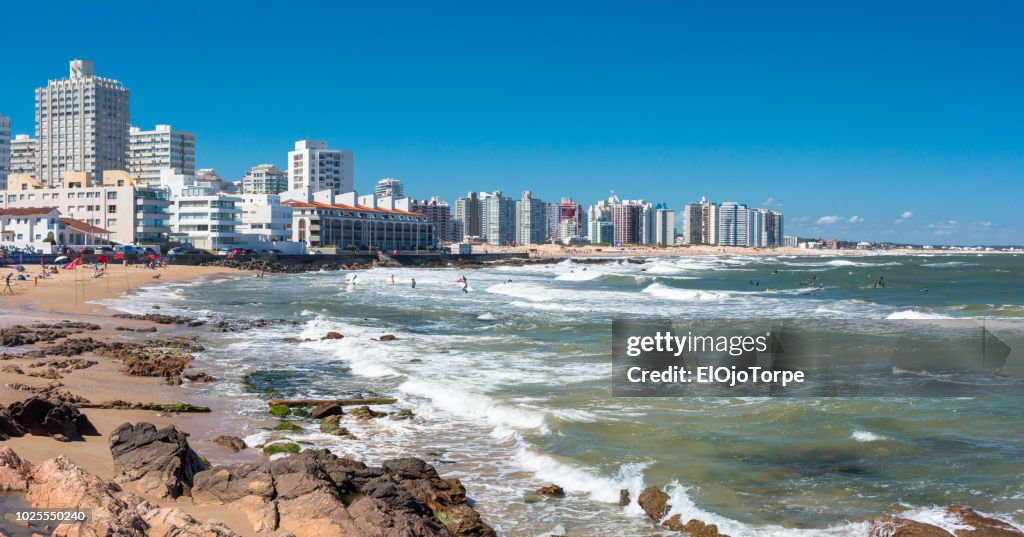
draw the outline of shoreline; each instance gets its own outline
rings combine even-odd
[[[35,464],[62,454],[104,479],[112,479],[116,473],[105,438],[124,421],[135,423],[145,421],[161,426],[174,426],[191,435],[190,444],[214,464],[264,461],[265,457],[255,449],[234,453],[214,443],[212,433],[244,436],[241,426],[267,427],[276,422],[268,413],[264,420],[229,413],[230,402],[213,397],[198,398],[191,385],[169,386],[159,378],[131,377],[118,371],[118,362],[100,358],[97,365],[68,373],[61,381],[66,389],[96,402],[114,399],[169,403],[180,402],[210,404],[211,414],[170,414],[139,410],[83,409],[102,435],[82,442],[62,443],[46,437],[26,436],[4,442],[27,460]],[[113,317],[117,310],[95,301],[113,300],[148,284],[252,277],[252,273],[229,268],[172,266],[158,271],[129,267],[124,287],[120,289],[112,282],[109,292],[103,280],[94,283],[99,286],[88,290],[83,301],[74,296],[68,304],[68,296],[78,283],[62,271],[63,279],[41,281],[36,288],[29,280],[13,300],[4,296],[5,305],[14,305],[0,314],[0,325],[48,322],[64,319],[97,323],[102,329],[82,334],[104,341],[140,341],[150,337],[189,336],[201,341],[203,334],[192,334],[189,326],[156,324],[147,320]],[[164,506],[177,508],[199,519],[224,522],[240,535],[265,535],[253,531],[251,523],[239,512],[217,506],[195,506],[185,497],[174,500],[147,499]],[[6,404],[23,399],[30,394],[7,387],[9,382],[29,382],[39,385],[47,383],[44,379],[27,379],[22,375],[3,372],[0,376],[0,403]],[[156,326],[157,334],[116,330],[117,326],[146,330]],[[198,357],[193,368],[218,373]],[[26,365],[32,360],[3,360],[0,365]],[[682,527],[684,522],[677,520],[673,526]],[[225,419],[236,425],[224,427]],[[162,276],[156,280],[151,277],[158,273]],[[129,484],[125,490],[136,492]]]

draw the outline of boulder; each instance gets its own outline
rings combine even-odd
[[[120,483],[135,482],[140,490],[160,498],[176,498],[183,495],[189,495],[195,473],[204,469],[204,465],[196,453],[189,447],[186,434],[172,427],[158,429],[150,423],[141,422],[134,425],[127,423],[121,425],[110,434],[109,443],[117,476],[115,480]]]
[[[382,335],[377,339],[380,341],[393,341],[399,339],[395,336],[390,334],[384,334],[386,335]]]
[[[638,504],[652,521],[658,523],[667,514],[671,506],[667,503],[669,499],[669,495],[656,487],[648,487],[642,491],[638,498]]]
[[[234,452],[238,452],[247,447],[244,441],[240,438],[235,436],[222,435],[217,437],[213,440],[216,444],[220,445]]]
[[[867,537],[954,537],[948,531],[933,525],[903,518],[888,516],[879,516],[868,522]]]
[[[23,460],[8,446],[0,447],[0,492],[20,491],[24,492],[28,491],[29,483],[29,479],[32,471],[32,467],[28,462]]]
[[[13,403],[8,408],[10,416],[23,430],[33,435],[46,436],[63,435],[66,439],[77,440],[83,440],[83,435],[98,436],[99,433],[87,417],[76,408],[68,403],[51,401],[37,397],[33,397],[25,400]]]
[[[622,507],[628,506],[631,500],[630,493],[628,489],[620,489],[619,494],[619,506]]]
[[[341,333],[334,331],[330,331],[325,334],[322,339],[327,340],[334,340],[341,339],[344,337]]]
[[[315,406],[309,413],[309,417],[315,419],[321,419],[329,416],[340,415],[344,414],[341,404],[336,402],[332,402],[328,403],[322,403]]]
[[[676,514],[664,522],[663,526],[676,531],[684,533],[692,537],[729,537],[728,535],[720,533],[715,524],[707,524],[693,518],[683,525],[680,514]]]
[[[372,419],[387,416],[387,412],[381,412],[375,411],[364,405],[356,408],[348,412],[349,415],[361,420]]]
[[[1024,531],[1006,522],[979,514],[971,508],[958,505],[951,505],[945,510],[948,514],[959,519],[960,524],[974,529],[957,529],[955,533],[956,537],[1019,537],[1024,536]]]
[[[147,502],[142,502],[136,507],[136,511],[148,526],[147,535],[152,537],[156,536],[171,537],[238,537],[231,529],[222,523],[210,521],[200,521],[176,508],[166,508]]]
[[[550,496],[557,497],[563,497],[566,495],[563,488],[555,484],[551,484],[537,489],[538,493]]]
[[[199,505],[210,504],[223,504],[244,513],[256,532],[274,531],[278,526],[277,504],[273,501],[275,493],[273,478],[268,468],[264,465],[245,463],[213,468],[197,473],[193,480],[192,496],[193,502]]]
[[[2,405],[0,405],[0,441],[8,440],[10,438],[23,436],[26,432],[11,415],[8,409]]]
[[[340,423],[341,415],[334,415],[322,419],[320,423],[320,431],[323,433],[352,439],[356,437],[346,428],[341,426]]]
[[[86,525],[62,525],[52,534],[56,536],[88,535],[130,537],[146,537],[148,526],[144,519],[134,510],[134,496],[123,494],[117,486],[89,473],[62,455],[48,460],[35,467],[32,473],[27,497],[32,507],[91,509],[91,518]]]

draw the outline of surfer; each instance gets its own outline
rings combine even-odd
[[[395,277],[393,273],[391,276],[391,284],[394,285],[395,283]]]
[[[412,278],[411,281],[411,288],[415,289],[416,287],[416,282],[415,278]]]

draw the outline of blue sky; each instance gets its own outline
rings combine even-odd
[[[516,197],[524,188],[547,200],[569,195],[586,206],[614,191],[621,197],[664,202],[675,208],[700,197],[782,209],[788,234],[856,239],[952,243],[1024,244],[1024,226],[1019,225],[1024,189],[1024,32],[1024,5],[1016,2],[540,2],[519,0],[490,2],[232,3],[220,2],[156,4],[109,2],[32,7],[28,1],[5,5],[0,112],[11,117],[14,133],[33,131],[33,88],[66,75],[68,59],[93,59],[97,74],[121,80],[132,90],[132,123],[146,128],[161,122],[197,134],[197,163],[237,180],[252,165],[270,161],[283,168],[294,139],[312,137],[355,152],[356,190],[367,191],[381,177],[402,178],[410,195],[453,199],[469,190],[501,190]]]

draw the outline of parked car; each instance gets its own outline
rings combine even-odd
[[[229,253],[237,255],[245,254],[246,250],[245,249],[236,247],[236,248],[231,249]]]
[[[112,247],[107,245],[103,245],[96,248],[96,253],[106,254],[115,253],[115,249]]]
[[[188,255],[194,253],[194,251],[191,247],[179,246],[180,247],[171,248],[168,252],[169,255]]]
[[[155,249],[151,247],[145,247],[142,252],[144,254],[151,255],[149,254],[156,255],[160,255],[160,252]]]
[[[79,254],[86,255],[90,255],[95,253],[95,252],[94,248],[90,247],[82,247],[78,249],[75,251]]]

